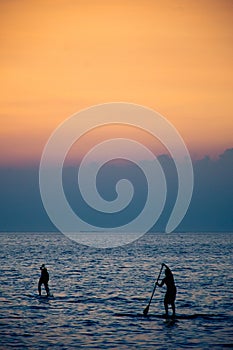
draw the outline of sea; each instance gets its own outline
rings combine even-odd
[[[79,244],[60,233],[22,233],[1,233],[0,264],[1,268],[0,283],[0,349],[123,349],[218,349],[233,348],[233,277],[232,270],[233,256],[232,251],[233,233],[148,233],[134,242],[120,247],[100,249]],[[166,290],[165,286],[156,288],[147,316],[143,315],[143,311],[148,304],[162,263],[167,264],[173,272],[177,288],[176,309],[177,318],[173,320],[165,318],[163,301]],[[50,275],[49,285],[52,296],[47,298],[42,285],[42,297],[38,296],[37,286],[40,275],[40,267],[44,262]]]

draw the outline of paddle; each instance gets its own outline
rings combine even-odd
[[[146,308],[144,309],[143,314],[146,315],[148,314],[149,308],[153,297],[157,286],[157,282],[159,281],[160,275],[161,275],[164,264],[162,264],[159,274],[154,286],[151,297],[148,304]]]

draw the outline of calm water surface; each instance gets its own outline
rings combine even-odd
[[[0,305],[0,332],[1,342],[0,349],[166,349],[214,349],[233,348],[233,303],[232,252],[233,234],[227,233],[201,234],[148,234],[132,244],[120,248],[104,249],[95,249],[77,244],[61,234],[31,233],[2,233],[0,254],[1,274]],[[163,306],[164,288],[157,289],[147,317],[141,315],[147,304],[162,262],[168,264],[173,271],[178,291],[176,304],[178,316],[184,317],[172,323],[158,317],[164,313]],[[40,274],[39,268],[42,263],[46,264],[50,274],[50,286],[54,298],[37,298],[37,285]]]

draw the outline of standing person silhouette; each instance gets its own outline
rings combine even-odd
[[[46,267],[45,268],[45,264],[42,264],[40,268],[41,272],[41,274],[38,284],[38,290],[40,297],[41,295],[41,286],[43,283],[47,294],[48,297],[50,295],[48,283],[49,281],[49,274]]]
[[[167,289],[164,299],[165,314],[167,318],[168,316],[168,305],[171,305],[172,309],[173,312],[172,317],[175,317],[175,306],[176,292],[176,288],[173,275],[171,271],[167,265],[165,264],[161,264],[166,267],[165,274],[165,278],[163,278],[161,283],[157,282],[156,284],[160,287],[162,287],[165,283],[166,285]]]

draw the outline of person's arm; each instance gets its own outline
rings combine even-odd
[[[156,284],[157,286],[162,287],[163,286],[165,282],[165,278],[160,282],[162,283],[157,282]]]

